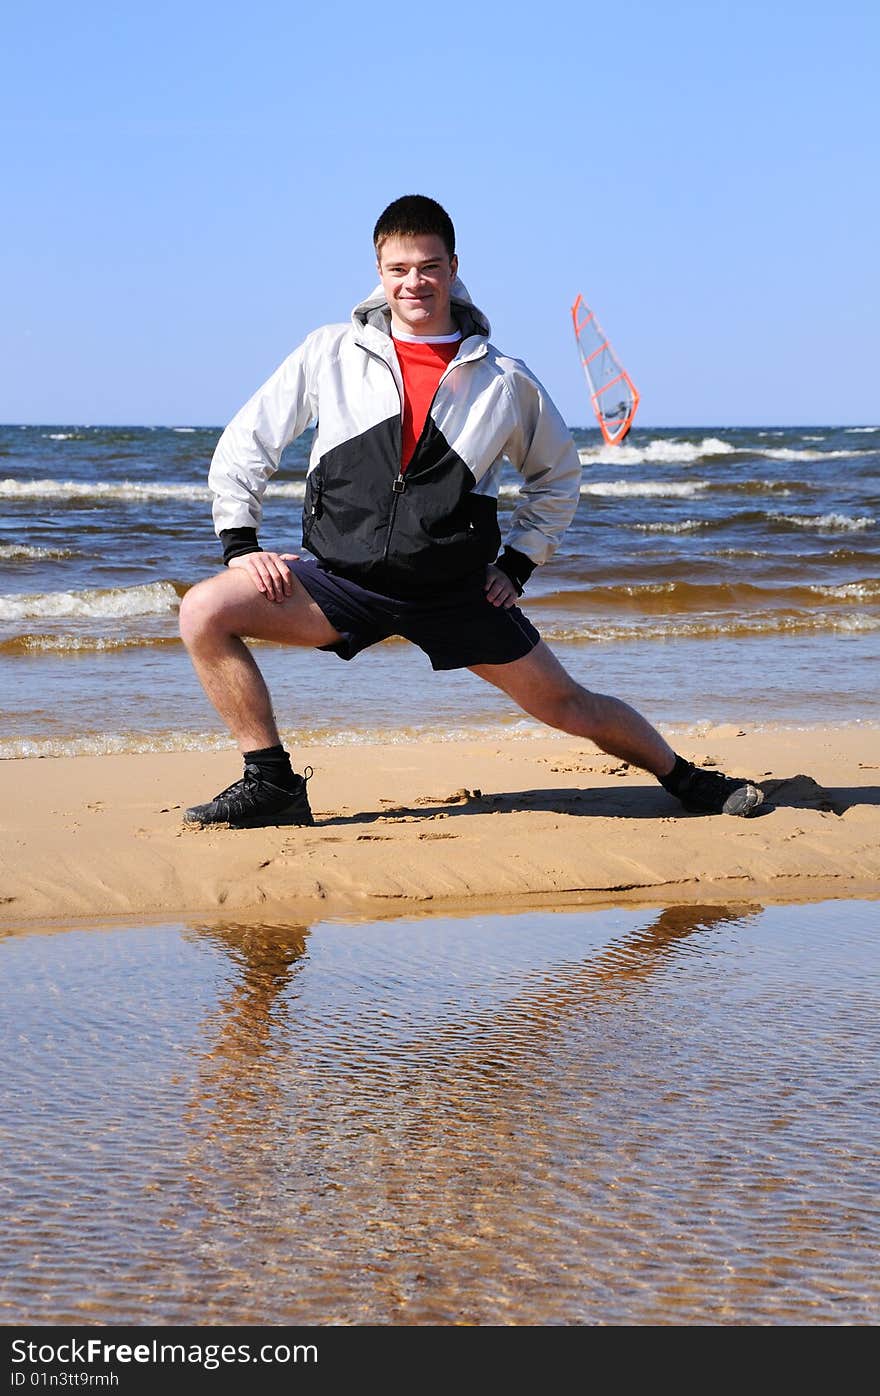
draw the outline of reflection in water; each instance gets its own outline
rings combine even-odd
[[[23,1263],[0,1294],[11,1317],[41,1321],[296,1323],[628,1323],[875,1322],[880,1311],[872,1173],[873,1096],[874,930],[857,912],[828,936],[828,908],[680,907],[649,913],[629,909],[312,927],[203,924],[164,941],[175,965],[152,963],[145,942],[135,960],[150,980],[151,1040],[138,1043],[129,1015],[115,1036],[97,1012],[88,1044],[61,1030],[57,1036],[87,1082],[102,1080],[116,1048],[127,1095],[111,1109],[95,1087],[90,1113],[111,1171],[97,1184],[76,1144],[85,1122],[64,1112],[40,1123],[54,1147],[54,1174],[45,1148],[34,1175],[12,1171],[10,1231]],[[139,1068],[150,1072],[155,1096],[149,1119],[131,1105]],[[54,1236],[54,1251],[34,1261],[35,1237]],[[71,1214],[59,1228],[56,1203],[63,1191]],[[132,932],[110,936],[124,957]]]
[[[284,999],[305,949],[307,927],[280,928],[230,925],[203,934],[228,955],[240,978],[234,978],[225,994],[207,1016],[203,1027],[209,1043],[200,1056],[203,1065],[199,1093],[189,1113],[191,1117],[202,1116],[209,1123],[205,1142],[216,1148],[232,1142],[240,1129],[245,1129],[248,1145],[252,1144],[258,1122],[265,1130],[275,1103],[275,1062],[273,1058],[273,1029],[289,1010]]]

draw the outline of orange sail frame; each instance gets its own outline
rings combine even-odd
[[[590,394],[592,406],[605,441],[610,445],[619,444],[626,436],[632,424],[640,399],[637,389],[617,358],[595,314],[579,293],[571,309],[575,335]]]

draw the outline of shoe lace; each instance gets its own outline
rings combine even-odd
[[[737,782],[720,772],[695,767],[688,780],[688,785],[691,790],[715,791],[730,786],[735,786]]]
[[[242,794],[251,790],[260,783],[261,779],[259,768],[255,765],[246,765],[243,776],[218,793],[214,798],[215,801]]]
[[[215,796],[213,802],[243,797],[254,794],[263,782],[262,775],[259,767],[255,764],[246,764],[243,776]],[[301,778],[304,790],[314,773],[312,766],[308,765],[304,768]]]

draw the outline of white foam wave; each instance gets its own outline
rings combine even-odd
[[[447,743],[479,741],[564,740],[564,735],[528,718],[516,718],[508,723],[493,723],[439,728],[434,726],[393,729],[299,729],[289,732],[281,730],[282,740],[302,751],[310,747],[388,745],[407,745],[418,739]],[[235,750],[230,738],[215,733],[170,731],[153,734],[127,732],[40,738],[16,738],[0,739],[0,760],[79,755],[132,754],[186,751],[229,751],[234,758]]]
[[[17,480],[8,478],[0,481],[0,498],[15,499],[43,499],[70,500],[80,498],[131,501],[165,500],[171,498],[189,500],[205,500],[211,498],[207,485],[184,484],[173,482],[146,483],[134,481],[108,482],[91,482],[47,480]],[[302,480],[269,485],[273,495],[300,500],[304,498],[305,485]]]
[[[0,597],[0,620],[10,621],[39,618],[121,618],[168,613],[176,611],[179,605],[179,598],[173,586],[166,581],[125,588],[53,592],[30,595],[9,595]]]
[[[712,550],[712,556],[725,557],[730,559],[761,558],[775,555],[763,550],[753,549],[726,548],[720,549]]]
[[[732,444],[715,438],[706,438],[699,444],[656,441],[643,448],[631,446],[579,448],[578,455],[583,465],[610,464],[631,466],[643,463],[682,465],[691,464],[707,457],[740,453],[776,460],[792,462],[826,460],[851,457],[855,454],[875,454],[871,451],[833,450],[818,450],[814,448],[766,447],[757,450]],[[822,442],[826,437],[802,436],[803,441]],[[758,436],[779,436],[784,434],[760,432]],[[879,430],[874,428],[850,429],[868,431]]]
[[[843,450],[836,450],[824,451],[805,449],[784,448],[776,448],[772,449],[766,449],[754,453],[765,458],[786,461],[809,461],[828,460],[840,458],[849,458],[856,454],[873,454],[873,452],[859,452]]]
[[[837,586],[816,584],[810,586],[809,590],[817,595],[831,599],[848,600],[872,600],[880,596],[880,580],[867,580],[866,581],[843,584]]]
[[[230,745],[229,739],[211,734],[178,732],[159,735],[125,733],[46,738],[25,738],[0,740],[0,760],[42,757],[55,757],[130,753],[135,754],[171,751],[210,751],[227,749]]]
[[[144,484],[132,481],[112,482],[59,481],[50,479],[42,480],[16,480],[9,478],[0,481],[0,498],[14,499],[71,499],[80,498],[136,500],[176,498],[189,499],[205,499],[209,493],[206,486],[200,486],[171,483]]]
[[[709,487],[709,482],[697,482],[681,483],[657,481],[623,481],[581,483],[580,492],[582,496],[633,497],[691,497],[700,491]],[[499,494],[502,498],[520,495],[520,485],[505,483],[500,486]]]
[[[845,429],[845,434],[871,434],[880,432],[880,427],[876,426],[869,426],[865,427],[858,427]]]
[[[171,429],[178,434],[194,434],[197,429],[189,427],[176,427]]]
[[[725,615],[714,620],[707,615],[676,619],[664,618],[661,622],[651,621],[627,625],[612,625],[544,628],[544,639],[553,644],[569,644],[630,642],[634,640],[711,639],[742,635],[767,635],[787,633],[870,632],[880,630],[880,617],[863,614],[805,612],[798,613]]]
[[[688,483],[650,481],[602,481],[582,484],[580,490],[581,495],[593,495],[611,497],[664,497],[689,498],[708,488],[709,481],[696,481]]]
[[[589,447],[580,449],[578,453],[582,464],[601,464],[632,465],[641,463],[666,464],[688,464],[709,455],[724,455],[733,453],[736,447],[717,438],[705,438],[698,443],[680,441],[673,439],[655,439],[643,446],[630,445]]]
[[[47,635],[27,635],[19,637],[15,643],[18,649],[26,653],[65,654],[98,653],[116,651],[125,648],[149,646],[164,643],[163,640],[147,639],[142,636],[125,639],[112,637],[64,634],[55,636]]]
[[[789,515],[782,513],[771,512],[767,515],[770,519],[808,529],[820,529],[828,531],[861,531],[875,525],[878,520],[868,516],[852,517],[837,513],[829,513],[817,516]]]
[[[84,438],[76,433],[61,433],[53,433],[45,434],[43,439],[47,439],[59,441],[74,440],[82,440]]]
[[[65,549],[42,548],[36,546],[17,544],[1,544],[0,549],[0,561],[53,560],[62,560],[76,555],[73,550]]]
[[[633,526],[636,530],[650,533],[673,534],[679,534],[691,532],[707,527],[707,521],[688,519],[677,523],[660,522],[650,523],[640,523]]]

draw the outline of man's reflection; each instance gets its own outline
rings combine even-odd
[[[205,1024],[210,1042],[202,1057],[199,1086],[190,1116],[217,1142],[238,1137],[283,1140],[284,1149],[304,1147],[305,1136],[338,1151],[343,1133],[347,1149],[364,1143],[353,1122],[370,1134],[373,1152],[385,1134],[392,1156],[413,1144],[449,1146],[452,1130],[458,1156],[482,1149],[488,1117],[495,1121],[494,1136],[523,1106],[555,1088],[548,1066],[558,1045],[580,1032],[584,1053],[602,1048],[613,1014],[646,992],[661,971],[676,962],[686,941],[757,913],[757,907],[679,906],[662,909],[648,925],[625,935],[585,958],[519,975],[508,997],[487,990],[487,1002],[475,1012],[456,1004],[453,984],[442,1009],[415,1033],[404,1025],[419,1016],[405,964],[400,972],[401,1013],[378,1016],[375,1007],[342,988],[338,995],[328,990],[327,973],[322,971],[320,992],[295,994],[294,987],[307,964],[308,927],[226,923],[196,928],[198,935],[226,953],[236,973]],[[579,1088],[586,1099],[592,1088],[589,1060],[567,1059],[567,1088]],[[366,927],[361,942],[363,979],[368,982],[375,935]],[[626,1014],[626,1050],[639,1051],[638,1017]]]

